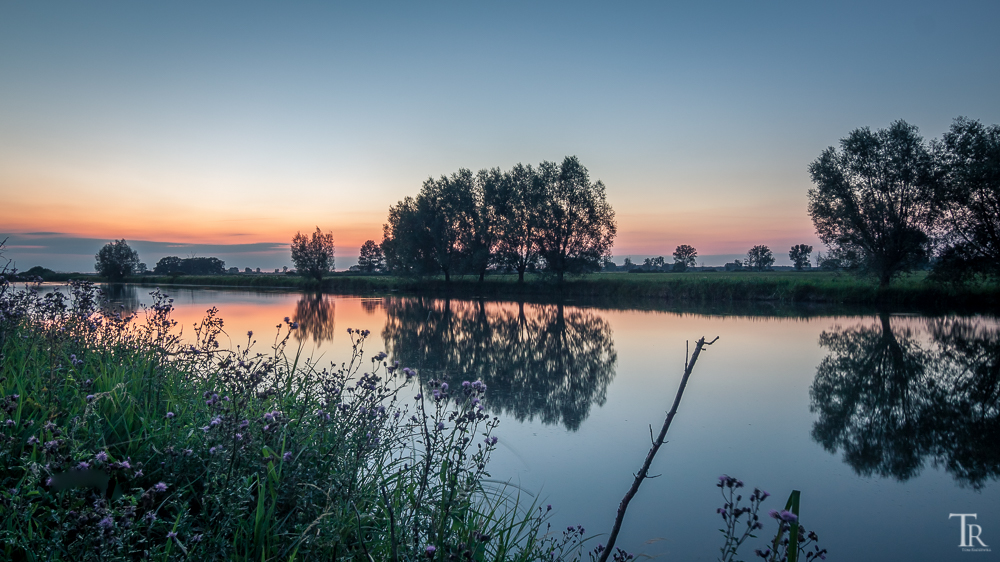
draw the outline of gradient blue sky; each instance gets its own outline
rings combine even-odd
[[[705,256],[744,253],[752,244],[768,244],[781,259],[793,243],[811,243],[821,249],[806,212],[807,165],[857,126],[884,127],[897,118],[916,124],[926,138],[938,137],[960,114],[989,123],[1000,123],[1000,2],[718,3],[505,3],[5,2],[0,5],[0,235],[12,235],[6,252],[22,269],[39,264],[58,270],[90,270],[102,241],[120,238],[142,242],[141,259],[151,265],[177,247],[179,255],[228,255],[228,265],[270,268],[291,264],[285,245],[297,230],[332,229],[338,243],[338,268],[352,264],[364,239],[380,240],[387,209],[432,175],[578,156],[595,179],[604,180],[619,221],[615,255],[669,255],[677,244],[692,244]]]

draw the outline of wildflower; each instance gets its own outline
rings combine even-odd
[[[283,456],[283,462],[287,462],[291,461],[293,456],[291,452],[289,451],[290,452],[285,452]]]
[[[290,325],[290,329],[294,330],[298,329],[299,325],[298,322],[292,322]]]
[[[780,514],[777,510],[773,509],[768,512],[769,516],[775,519],[780,519]]]
[[[173,539],[177,537],[177,533],[172,531],[171,531],[167,533],[167,538],[169,539]]]
[[[94,395],[91,394],[86,396],[86,400],[87,402],[91,402],[95,399],[95,395]]]
[[[437,427],[438,431],[446,429],[445,428],[445,424],[442,422],[438,422]]]
[[[77,466],[78,471],[79,470],[85,470],[90,468],[90,464],[84,461],[81,461]]]
[[[157,492],[165,492],[167,489],[167,485],[163,482],[161,481],[154,485],[153,489]]]
[[[174,412],[170,411],[171,412],[167,412],[165,417],[168,419],[171,419],[175,417],[175,416]]]
[[[107,530],[112,528],[114,524],[113,520],[110,516],[106,516],[98,522],[97,526],[102,529]]]
[[[221,419],[220,417],[216,417],[210,422],[210,426],[214,427],[217,426],[221,424]]]
[[[136,470],[134,474],[135,478],[140,478],[143,476],[143,472],[140,468],[140,470]]]
[[[103,450],[95,455],[95,460],[99,462],[106,462],[108,459],[108,455]]]
[[[442,382],[441,387],[442,392],[446,392],[448,390],[449,386],[447,383],[443,383]]]
[[[124,460],[119,463],[120,467],[126,469],[130,469],[131,467],[130,463],[128,460]]]
[[[287,316],[282,320],[286,323],[288,323],[290,322],[290,318]]]
[[[783,521],[791,523],[798,521],[798,516],[791,512],[786,510],[782,510],[779,515],[780,519]]]
[[[428,545],[425,550],[425,553],[428,558],[432,558],[434,555],[436,551],[436,547],[432,545]]]
[[[32,436],[28,438],[27,443],[29,445],[35,445],[39,443],[39,439],[35,436]]]
[[[210,455],[214,455],[217,452],[218,448],[214,446],[209,449],[209,453]]]

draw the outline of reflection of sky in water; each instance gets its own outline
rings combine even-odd
[[[686,560],[716,560],[719,546],[718,489],[714,487],[716,476],[725,472],[772,493],[764,509],[780,508],[792,488],[802,490],[802,521],[817,532],[835,560],[948,560],[973,555],[959,552],[957,519],[948,520],[948,513],[977,513],[984,541],[991,546],[1000,536],[1000,495],[993,480],[981,491],[959,486],[951,475],[927,462],[917,476],[905,482],[879,477],[861,477],[837,454],[828,453],[809,436],[818,416],[810,411],[810,387],[828,350],[817,345],[822,331],[879,324],[874,317],[763,318],[707,316],[658,312],[581,309],[608,324],[618,362],[603,405],[593,405],[575,432],[562,425],[505,418],[499,429],[500,446],[490,467],[494,478],[516,483],[554,506],[554,528],[581,523],[589,533],[608,533],[618,504],[650,445],[649,426],[658,429],[674,395],[685,359],[685,340],[721,336],[700,358],[667,439],[650,471],[663,476],[645,482],[630,508],[618,543],[631,551]],[[170,288],[178,320],[187,333],[208,307],[217,306],[234,344],[245,342],[246,332],[253,329],[260,346],[266,346],[284,316],[294,317],[301,293]],[[345,332],[348,327],[372,330],[372,340],[379,341],[388,316],[378,298],[334,297],[335,337],[317,345],[311,337],[303,340],[303,352],[326,362],[347,360],[351,344]],[[912,328],[926,344],[926,319],[892,316],[893,329]],[[510,309],[515,304],[488,304],[487,314]],[[744,559],[752,559],[756,542],[745,545]],[[367,347],[371,355],[381,350],[382,342]],[[148,303],[147,291],[140,287],[138,299]]]

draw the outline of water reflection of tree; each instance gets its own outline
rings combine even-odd
[[[603,318],[589,311],[556,305],[488,305],[482,302],[415,299],[386,299],[387,320],[383,335],[389,354],[404,365],[416,368],[424,375],[442,378],[454,386],[464,380],[480,379],[489,386],[487,406],[522,421],[538,418],[545,424],[561,423],[571,430],[578,430],[593,404],[601,405],[605,402],[607,387],[614,377],[617,358],[609,325]]]
[[[313,342],[318,344],[333,339],[335,330],[335,300],[329,296],[319,293],[307,294],[302,296],[296,304],[293,320],[298,323],[298,329],[295,336],[300,342],[311,337]]]
[[[820,413],[812,432],[813,438],[831,452],[843,450],[843,459],[861,475],[880,475],[905,480],[917,475],[927,460],[944,467],[959,481],[977,488],[1000,473],[1000,457],[994,445],[998,442],[998,404],[1000,357],[1000,339],[996,330],[984,328],[974,320],[960,318],[930,323],[930,345],[922,345],[918,333],[910,328],[893,328],[888,315],[881,315],[877,325],[844,329],[838,328],[820,335],[820,344],[831,352],[819,365],[811,390],[811,410]]]
[[[140,307],[139,295],[137,286],[132,284],[110,283],[102,286],[101,302],[101,306],[104,311],[114,314],[120,312],[123,316],[132,314],[138,311]]]

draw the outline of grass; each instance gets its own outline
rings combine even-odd
[[[162,286],[167,285],[212,286],[309,290],[320,288],[324,291],[343,294],[402,294],[525,299],[578,299],[597,305],[612,306],[626,304],[642,308],[642,302],[657,303],[725,304],[744,303],[849,305],[906,307],[927,310],[968,309],[1000,309],[1000,283],[983,282],[961,286],[944,285],[927,281],[926,273],[920,272],[899,278],[887,289],[880,289],[875,281],[842,272],[721,272],[658,273],[652,274],[602,273],[573,276],[560,284],[550,277],[529,274],[524,283],[518,283],[515,275],[490,275],[481,283],[476,276],[454,276],[449,284],[441,276],[409,277],[339,273],[331,275],[320,287],[313,281],[296,276],[263,274],[243,275],[156,277],[152,276],[136,277],[129,281],[141,284]]]
[[[222,324],[213,309],[196,328],[193,342],[182,343],[174,333],[170,299],[154,291],[154,304],[136,317],[98,308],[96,289],[88,283],[73,283],[71,295],[14,291],[0,284],[0,552],[6,560],[533,560],[580,556],[581,533],[550,537],[545,527],[545,512],[507,488],[487,483],[489,458],[497,440],[491,436],[498,422],[483,411],[486,388],[476,380],[452,389],[438,380],[416,385],[413,373],[388,362],[384,353],[365,356],[366,331],[350,331],[354,353],[344,364],[321,368],[286,347],[295,324],[284,322],[260,353],[253,333],[233,351],[218,347]]]

